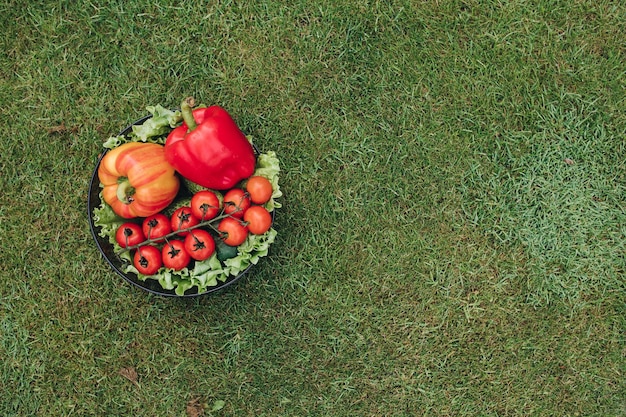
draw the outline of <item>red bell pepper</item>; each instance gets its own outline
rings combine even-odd
[[[253,148],[245,136],[225,109],[216,105],[205,108],[192,109],[194,103],[192,98],[188,98],[180,105],[184,121],[182,125],[176,128],[168,135],[165,145],[165,155],[169,163],[185,178],[204,187],[221,190],[229,189],[242,180],[252,175],[255,169],[256,159]]]

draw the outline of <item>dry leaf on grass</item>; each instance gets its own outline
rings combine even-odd
[[[79,128],[78,126],[67,127],[64,123],[59,124],[61,125],[51,126],[46,128],[47,131],[49,135],[61,134],[70,133],[74,133],[78,132]]]
[[[127,368],[122,368],[119,370],[119,374],[124,377],[130,381],[135,385],[138,386],[138,375],[134,367],[125,367]]]
[[[204,412],[204,404],[202,403],[200,398],[196,397],[189,400],[186,407],[186,415],[189,417],[200,417]]]

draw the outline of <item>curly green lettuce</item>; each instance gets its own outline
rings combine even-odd
[[[238,256],[225,260],[225,264],[229,269],[230,274],[237,275],[247,269],[251,264],[256,265],[261,257],[267,256],[269,250],[269,246],[273,243],[277,234],[276,229],[270,228],[267,232],[261,235],[257,235],[249,234],[245,242],[238,247]]]
[[[99,236],[107,239],[110,243],[115,245],[117,244],[115,236],[117,230],[126,220],[115,213],[109,205],[105,203],[102,197],[102,191],[99,195],[101,203],[99,207],[94,208],[93,215],[94,224],[100,228]]]
[[[160,105],[150,106],[146,108],[153,116],[140,125],[132,125],[132,131],[136,138],[143,142],[145,142],[152,138],[156,138],[161,137],[167,134],[182,121],[182,113],[179,111],[174,111],[166,109]]]
[[[141,124],[132,126],[129,134],[125,136],[119,135],[110,137],[104,142],[103,147],[109,149],[113,149],[127,142],[133,141],[150,142],[164,144],[167,136],[171,130],[182,123],[182,114],[179,110],[174,111],[165,108],[160,105],[146,107],[146,109],[152,116]]]

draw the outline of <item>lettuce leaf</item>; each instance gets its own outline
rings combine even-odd
[[[135,141],[148,142],[152,142],[161,144],[165,143],[166,136],[174,128],[178,126],[182,123],[182,115],[180,111],[176,110],[175,111],[167,109],[160,105],[146,107],[146,110],[153,116],[146,120],[140,125],[133,125],[129,134],[125,136],[121,135],[109,137],[104,143],[103,147],[109,149],[113,149],[125,143]]]
[[[247,269],[251,264],[256,265],[261,257],[267,256],[269,250],[269,246],[273,243],[277,234],[276,229],[270,228],[264,235],[257,235],[249,234],[245,242],[238,247],[238,256],[225,260],[224,264],[228,267],[232,275],[237,275]]]
[[[113,149],[128,141],[124,136],[111,136],[104,142],[103,147],[109,149]]]
[[[150,106],[146,108],[153,116],[140,125],[132,125],[132,131],[135,137],[142,142],[146,142],[150,139],[160,137],[168,133],[182,121],[182,115],[180,111],[174,111],[166,109],[160,105]]]
[[[101,203],[99,207],[94,208],[93,215],[94,224],[101,228],[99,235],[100,236],[107,239],[110,243],[115,245],[117,244],[115,236],[117,230],[126,220],[115,213],[109,205],[105,203],[102,197],[102,192],[99,193]]]
[[[192,280],[198,287],[200,291],[204,291],[209,287],[218,285],[218,281],[225,282],[228,278],[230,274],[229,268],[224,267],[218,259],[216,254],[214,253],[210,258],[204,261],[196,263],[191,275],[192,276]]]

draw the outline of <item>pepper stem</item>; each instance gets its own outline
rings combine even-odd
[[[193,116],[192,110],[196,103],[194,97],[188,97],[182,101],[181,106],[181,110],[182,116],[184,121],[188,127],[189,132],[193,131],[197,126],[197,124]]]
[[[129,183],[128,178],[118,183],[117,189],[116,191],[117,197],[121,202],[125,204],[131,204],[134,200],[132,196],[134,195],[135,191],[134,187]]]

